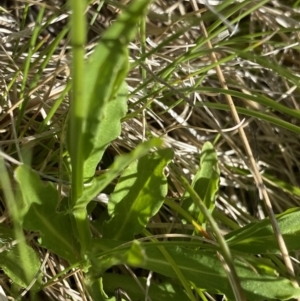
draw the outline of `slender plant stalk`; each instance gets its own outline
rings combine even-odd
[[[85,75],[85,69],[84,71],[85,62],[84,62],[86,38],[86,21],[84,13],[86,8],[86,1],[82,0],[70,0],[69,2],[72,10],[71,23],[71,37],[73,54],[72,63],[72,89],[70,121],[70,151],[72,162],[72,185],[71,208],[75,205],[77,199],[82,195],[84,178],[83,180],[83,173],[84,159],[81,151],[82,139],[82,135],[84,123],[83,123],[85,115],[84,104],[85,100],[84,95],[84,90],[83,79]]]

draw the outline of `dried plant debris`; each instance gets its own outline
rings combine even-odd
[[[215,208],[242,225],[255,218],[263,218],[265,214],[237,128],[244,127],[276,212],[281,212],[288,208],[299,206],[300,152],[299,133],[292,126],[299,126],[299,77],[300,73],[299,46],[300,37],[299,24],[300,9],[294,1],[268,1],[154,0],[151,5],[144,21],[146,25],[138,28],[136,37],[129,47],[131,68],[127,80],[129,90],[128,113],[122,124],[122,135],[109,146],[104,157],[109,162],[98,162],[102,169],[108,167],[116,155],[128,152],[136,148],[138,144],[152,137],[162,137],[166,146],[174,149],[176,165],[191,179],[199,165],[199,152],[206,141],[212,141],[216,147],[221,173],[220,189]],[[64,134],[69,106],[71,50],[68,24],[71,12],[65,0],[35,1],[13,0],[0,2],[0,136],[1,154],[11,171],[20,162],[27,150],[31,152],[31,165],[44,178],[65,185],[60,159],[65,150]],[[129,1],[110,1],[90,1],[86,13],[88,24],[86,51],[87,58],[93,51],[102,34],[115,20]],[[55,281],[46,286],[41,295],[42,300],[86,300],[82,272],[75,270],[68,272],[61,281]],[[234,123],[225,101],[224,94],[212,63],[211,52],[200,26],[203,20],[229,89],[243,121],[238,126]],[[44,264],[41,271],[45,283],[67,267],[67,263],[36,246]],[[170,174],[173,190],[169,192],[170,197],[178,198],[183,193],[174,176]],[[2,274],[2,285],[7,292],[13,284]],[[5,203],[1,194],[1,213],[6,216]],[[171,214],[166,207],[162,215]],[[108,196],[102,195],[106,203]]]

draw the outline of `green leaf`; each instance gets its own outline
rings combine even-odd
[[[104,105],[102,112],[101,118],[98,119],[94,125],[89,124],[89,128],[93,128],[94,132],[96,132],[95,136],[91,136],[90,138],[86,137],[87,140],[91,139],[93,142],[93,148],[89,156],[85,161],[84,166],[84,175],[85,179],[93,177],[95,172],[96,167],[100,161],[106,148],[110,142],[116,139],[121,133],[121,119],[125,116],[127,109],[127,86],[124,81],[118,92],[114,98]],[[90,136],[91,131],[89,131],[85,134]]]
[[[202,200],[203,200],[204,204],[209,211],[212,212],[215,206],[215,200],[217,196],[219,185],[220,169],[219,171],[217,155],[212,144],[210,142],[206,142],[203,146],[201,153],[199,170],[197,172],[192,182],[192,186]],[[182,208],[189,212],[190,214],[202,224],[206,222],[206,218],[200,211],[198,206],[193,201],[193,200],[186,191]]]
[[[171,242],[162,242],[164,248],[176,263],[186,280],[191,282],[197,287],[212,293],[221,293],[226,295],[229,300],[234,300],[234,295],[226,273],[215,251],[208,250],[204,250],[197,248],[186,248],[178,245],[176,246]],[[234,259],[235,267],[243,289],[248,300],[258,301],[263,300],[277,299],[284,300],[300,297],[300,288],[295,288],[290,280],[278,276],[272,266],[268,261],[262,261],[255,259],[249,261],[249,257],[245,260]],[[139,267],[158,273],[167,277],[177,278],[173,268],[158,248],[151,243],[141,243],[143,249],[145,253],[145,259]],[[122,255],[130,248],[130,244],[124,246],[124,242],[101,239],[93,240],[93,251],[98,254],[97,259],[100,266],[103,259],[104,263],[108,258],[114,258],[118,259],[118,263],[129,264],[120,259],[126,260],[126,256]]]
[[[39,270],[40,266],[40,262],[38,257],[34,250],[24,242],[17,242],[23,244],[22,248],[26,253],[28,262],[23,262],[22,257],[19,253],[20,248],[18,248],[18,245],[12,245],[14,238],[14,231],[2,223],[0,226],[1,239],[0,240],[0,249],[4,248],[0,252],[0,264],[1,268],[10,279],[15,283],[20,286],[24,288],[28,286],[32,280],[37,276],[38,277],[32,290],[38,289],[42,282],[41,275],[39,277],[37,274]]]
[[[164,246],[173,259],[181,270],[186,279],[194,283],[197,287],[208,290],[209,292],[222,293],[226,295],[229,300],[234,300],[234,296],[227,276],[215,252],[194,250],[177,247],[168,247]],[[235,260],[235,266],[243,289],[248,300],[259,301],[259,300],[274,299],[286,300],[300,296],[300,289],[294,287],[289,280],[278,276],[260,275],[245,263]],[[145,263],[142,267],[149,270],[159,273],[168,277],[176,277],[173,269],[165,259],[156,246],[144,247],[147,256]]]
[[[84,135],[82,148],[84,153],[84,158],[88,159],[90,154],[98,150],[117,136],[120,131],[120,118],[122,118],[126,110],[127,89],[124,81],[129,69],[128,52],[128,44],[134,37],[139,20],[143,16],[150,1],[134,1],[107,30],[103,34],[99,43],[88,61],[86,68],[86,75],[84,79],[86,92],[86,116],[83,127]],[[85,173],[88,176],[92,176],[90,162],[88,162]],[[114,129],[113,136],[109,137],[108,132]],[[114,99],[114,104],[107,106],[108,103]],[[121,96],[114,98],[118,91]],[[113,108],[118,109],[113,116]],[[96,164],[100,161],[101,157],[98,157],[98,161]],[[119,104],[120,108],[117,108]]]
[[[73,233],[69,216],[61,213],[57,212],[56,208],[58,200],[58,193],[52,183],[48,183],[44,184],[39,178],[28,166],[22,165],[17,168],[15,172],[15,176],[21,191],[23,204],[19,204],[21,213],[23,218],[23,227],[28,230],[33,231],[40,232],[41,236],[40,241],[41,245],[46,248],[51,250],[58,255],[61,256],[72,263],[76,262],[78,258],[76,250],[78,250],[78,246],[75,242],[72,233]]]
[[[173,157],[173,151],[170,149],[162,149],[143,157],[138,161],[132,163],[124,172],[120,178],[116,187],[110,198],[109,202],[108,211],[112,217],[108,223],[104,225],[104,237],[119,240],[133,239],[134,234],[140,233],[147,224],[149,219],[157,213],[162,205],[167,192],[167,180],[164,174],[164,169]]]
[[[77,201],[72,211],[76,220],[76,228],[74,230],[76,237],[79,237],[80,241],[86,247],[82,252],[83,257],[90,246],[91,235],[89,228],[89,222],[86,207],[91,200],[96,196],[119,175],[123,170],[126,167],[132,162],[140,157],[144,155],[153,147],[159,147],[162,143],[161,139],[156,138],[144,143],[139,145],[134,151],[128,154],[123,155],[116,158],[114,164],[110,167],[108,171],[101,175],[100,177],[94,178],[92,182],[85,189],[82,196]]]
[[[84,277],[85,285],[88,290],[88,291],[92,298],[92,300],[103,301],[108,301],[108,297],[105,292],[103,288],[103,283],[102,278],[95,279],[88,274]]]
[[[136,280],[129,276],[122,275],[118,274],[107,273],[102,276],[103,281],[103,285],[107,293],[113,294],[116,288],[120,287],[129,295],[132,300],[145,300],[145,294],[142,290],[137,284]],[[171,283],[167,282],[156,284],[154,280],[152,280],[149,289],[148,294],[152,301],[172,300],[173,301],[189,301],[187,296],[181,288]],[[145,289],[147,285],[145,278],[139,277],[138,280],[141,285]]]
[[[91,268],[89,272],[90,278],[96,278],[103,274],[106,270],[115,265],[124,264],[124,263],[136,266],[141,265],[144,263],[146,256],[143,248],[139,242],[135,240],[132,243],[128,244],[130,246],[124,252],[114,253],[113,256],[105,256],[100,260],[95,256],[96,252],[95,244],[99,243],[98,239],[92,241],[93,248],[92,252],[89,252],[88,255],[90,259],[91,264]],[[108,245],[111,245],[111,242],[116,242],[110,239]],[[106,242],[109,240],[101,239],[101,242],[106,241]],[[116,245],[120,244],[119,240]]]
[[[126,106],[127,89],[124,81],[129,69],[128,52],[128,44],[133,39],[139,19],[145,14],[149,1],[134,1],[107,30],[102,36],[100,41],[85,65],[83,61],[84,47],[84,21],[81,17],[80,39],[73,35],[73,43],[78,47],[73,47],[73,57],[78,58],[73,61],[73,71],[72,88],[74,101],[71,105],[67,135],[67,143],[72,165],[72,187],[69,202],[69,209],[73,211],[74,220],[74,231],[81,245],[81,253],[83,257],[89,247],[91,234],[88,223],[86,209],[81,199],[84,188],[84,176],[90,177],[94,175],[95,167],[101,159],[105,146],[120,133],[120,118],[125,114]],[[82,12],[74,9],[73,13],[82,14]],[[110,127],[115,131],[107,133]],[[83,83],[78,80],[81,75]],[[111,100],[115,104],[108,104]],[[117,108],[114,116],[112,112]],[[75,8],[79,7],[72,2]],[[73,24],[73,29],[77,26]],[[113,134],[109,138],[108,134]],[[114,98],[119,92],[118,97]],[[112,122],[111,126],[108,121]]]
[[[108,141],[106,136],[102,142],[100,135],[103,131],[100,133],[99,127],[102,121],[105,117],[108,102],[114,99],[117,92],[123,93],[123,97],[117,97],[121,102],[120,106],[124,108],[124,98],[125,86],[124,81],[129,69],[128,54],[128,44],[134,37],[139,19],[143,16],[150,1],[133,1],[120,16],[116,22],[114,22],[102,36],[101,40],[86,64],[83,61],[84,36],[82,34],[82,28],[80,28],[80,39],[73,35],[73,41],[78,46],[73,48],[73,56],[77,58],[73,63],[74,68],[73,72],[72,89],[74,93],[73,97],[74,101],[71,106],[67,131],[67,146],[71,158],[72,168],[72,191],[70,201],[70,209],[74,207],[77,201],[83,194],[84,174],[89,176],[93,175],[93,164],[99,150],[102,154],[101,147]],[[79,232],[83,250],[89,247],[84,244],[84,236],[89,236],[88,232],[80,234],[82,229],[77,224],[77,235]],[[93,161],[89,161],[84,168],[85,162],[90,156],[92,154]],[[118,119],[120,114],[116,114],[115,122]],[[84,26],[84,21],[81,17],[82,26]],[[73,11],[78,14],[78,9]],[[98,162],[102,159],[99,156]],[[79,14],[83,14],[80,10]],[[75,8],[79,7],[74,5]]]
[[[108,185],[117,177],[118,177],[123,170],[131,163],[141,157],[147,154],[151,148],[156,147],[160,147],[162,144],[162,140],[158,138],[155,138],[151,140],[140,144],[133,151],[128,154],[126,154],[116,157],[114,162],[106,172],[100,176],[93,179],[91,183],[86,186],[83,192],[83,194],[77,202],[73,210],[80,209],[84,209],[88,204],[94,198]]]
[[[271,225],[269,218],[263,220],[251,223],[240,229],[231,232],[225,236],[227,242],[230,248],[233,250],[241,251],[246,253],[257,254],[265,253],[272,254],[281,254],[280,250]],[[298,250],[300,249],[300,242],[299,238],[300,230],[300,208],[292,208],[276,216],[279,227],[289,251]]]
[[[134,240],[132,244],[131,243],[131,247],[129,250],[126,255],[128,264],[138,266],[136,265],[140,265],[144,262],[145,258],[145,255],[144,250],[141,246],[139,242],[140,241]]]

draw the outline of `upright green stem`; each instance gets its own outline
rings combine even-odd
[[[83,180],[83,174],[84,158],[81,149],[83,135],[84,119],[86,110],[85,109],[85,103],[83,79],[85,75],[84,63],[86,36],[86,21],[84,13],[86,8],[86,0],[70,0],[69,2],[72,10],[71,23],[71,37],[73,54],[72,61],[72,93],[71,102],[70,121],[69,142],[72,167],[72,193],[70,207],[73,208],[78,198],[82,195],[84,178]]]

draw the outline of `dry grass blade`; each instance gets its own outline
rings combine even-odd
[[[175,151],[174,163],[191,181],[199,166],[199,151],[206,141],[212,141],[217,151],[221,172],[220,187],[214,217],[224,233],[269,216],[281,250],[283,260],[292,280],[299,275],[296,259],[292,263],[274,215],[293,207],[299,207],[300,199],[299,179],[300,175],[300,157],[299,136],[280,126],[252,116],[237,113],[239,107],[268,115],[299,127],[299,78],[300,74],[299,51],[299,1],[272,0],[268,1],[170,0],[153,0],[143,26],[141,25],[134,41],[129,45],[131,69],[126,80],[130,93],[128,101],[129,111],[122,124],[122,134],[108,148],[96,171],[97,175],[104,173],[114,160],[115,156],[129,152],[134,149],[143,141],[155,137],[163,138],[165,145]],[[70,184],[67,176],[69,164],[65,138],[65,131],[69,107],[71,47],[69,40],[69,25],[70,11],[66,0],[48,0],[41,24],[35,23],[43,1],[1,1],[4,8],[0,14],[0,154],[4,161],[14,184],[14,169],[27,161],[45,182],[55,182],[62,204],[69,194]],[[42,249],[35,236],[30,242],[43,264],[41,270],[45,284],[38,296],[44,300],[90,300],[90,294],[85,290],[84,273],[50,251]],[[166,203],[171,202],[178,204],[184,189],[176,174],[169,169],[169,192],[165,205],[149,224],[148,230],[158,239],[173,238],[185,240],[191,239],[190,234],[195,227],[191,224],[183,224],[177,212]],[[86,12],[88,31],[85,56],[90,56],[106,28],[110,27],[130,1],[88,1]],[[95,237],[100,237],[101,233],[95,226],[106,212],[106,206],[115,183],[111,183],[111,187],[95,198],[95,214],[91,214],[90,218]],[[1,187],[0,223],[11,226],[13,222],[8,215]],[[9,300],[16,297],[11,295],[12,289],[11,279],[2,272],[2,287]],[[138,277],[138,272],[115,267],[111,272]],[[293,117],[272,107],[272,102],[294,111]],[[33,31],[40,26],[35,46],[30,48]],[[226,101],[231,111],[223,111],[209,105],[224,105]],[[217,296],[204,294],[198,299],[217,300]],[[198,237],[198,241],[217,246],[215,242]],[[150,287],[143,291],[148,298],[152,298]],[[28,75],[24,72],[26,64],[29,64]],[[156,277],[155,272],[150,280],[155,283]],[[28,295],[27,290],[23,290],[24,300]],[[26,107],[22,114],[21,106],[25,103]],[[245,300],[242,294],[236,300]],[[241,291],[238,281],[236,291]],[[28,60],[30,50],[32,54]]]

